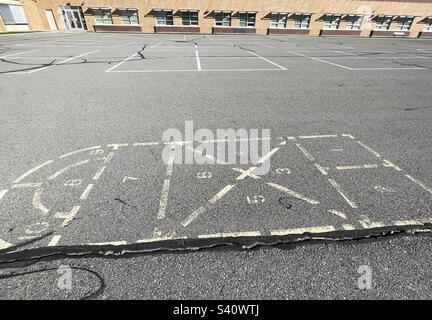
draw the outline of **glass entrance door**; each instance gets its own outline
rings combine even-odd
[[[61,6],[60,6],[63,18],[67,29],[70,30],[86,30],[85,20],[84,20],[82,11],[81,7]]]

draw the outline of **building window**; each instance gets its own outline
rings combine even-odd
[[[389,30],[393,17],[394,16],[378,16],[376,20],[375,30]]]
[[[401,31],[408,31],[410,28],[413,21],[413,17],[400,16],[398,20],[398,24],[396,30]]]
[[[99,8],[101,9],[93,9],[93,16],[96,24],[112,24],[112,20],[111,11],[110,9],[105,9]]]
[[[324,25],[324,29],[338,29],[339,27],[340,22],[341,18],[341,14],[326,14],[325,17]]]
[[[275,12],[271,13],[271,27],[274,28],[286,28],[287,17],[287,13],[280,13]]]
[[[198,20],[198,11],[194,10],[181,10],[182,24],[182,25],[189,26],[197,26],[199,25]]]
[[[360,30],[362,23],[363,19],[363,15],[349,15],[347,19],[347,23],[346,27],[347,29],[356,30]]]
[[[310,14],[300,13],[295,13],[294,16],[294,28],[303,29],[308,29],[309,27],[310,20],[311,16]]]
[[[122,24],[126,24],[137,25],[139,24],[138,11],[139,10],[133,9],[119,9],[119,14],[121,18],[122,22]]]
[[[231,26],[231,11],[215,11],[215,25],[218,26],[224,26],[228,27]]]
[[[173,11],[171,10],[157,10],[156,12],[155,10],[156,24],[159,25],[173,25]]]
[[[432,16],[426,18],[425,23],[423,27],[423,31],[432,31]]]
[[[239,22],[240,27],[255,27],[256,13],[254,12],[240,12],[239,15],[240,24]]]
[[[5,25],[27,25],[28,23],[26,16],[22,7],[17,5],[0,4],[0,15],[3,19]]]

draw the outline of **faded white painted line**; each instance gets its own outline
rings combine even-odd
[[[343,166],[336,166],[336,169],[341,170],[350,170],[367,169],[377,168],[380,167],[376,164],[364,164],[366,165],[361,165]]]
[[[60,235],[54,235],[50,241],[48,245],[48,247],[57,246],[62,236]]]
[[[39,182],[35,183],[24,183],[12,185],[12,188],[33,188],[42,186],[43,184],[42,182]]]
[[[99,149],[101,147],[99,146],[95,146],[91,147],[80,149],[64,154],[58,157],[61,159],[72,155],[73,155],[87,151],[90,151],[95,149]]]
[[[48,161],[31,169],[25,173],[15,180],[14,179],[13,183],[18,183],[20,182],[28,176],[45,166],[51,163],[53,161],[51,160]]]
[[[198,238],[205,239],[214,238],[218,238],[237,237],[254,237],[261,236],[261,232],[259,231],[244,231],[240,232],[230,232],[222,233],[208,234],[198,235]]]
[[[366,145],[362,142],[358,140],[356,142],[365,149],[376,156],[377,157],[381,157],[381,155],[379,154],[371,148],[370,147]]]
[[[319,204],[319,201],[314,200],[307,197],[296,192],[292,190],[279,185],[275,183],[269,182],[268,185],[277,189],[291,196],[304,201],[311,204],[315,205]]]
[[[93,177],[92,180],[98,180],[101,176],[106,168],[104,165],[102,168],[101,166]]]
[[[328,179],[328,180],[330,183],[336,190],[345,200],[352,208],[358,208],[357,204],[348,197],[348,196],[341,187],[336,181],[332,179]]]
[[[158,43],[156,44],[151,46],[150,48],[154,48],[162,44],[163,43]]]
[[[277,147],[275,148],[274,148],[269,152],[257,161],[258,164],[261,164],[265,162],[281,148]]]
[[[157,219],[164,219],[165,217],[165,213],[167,205],[169,195],[170,183],[170,179],[165,179],[163,185],[162,192],[160,200],[159,209],[157,215]]]
[[[181,224],[183,227],[187,227],[190,223],[200,216],[200,215],[206,211],[206,207],[202,206],[192,212],[186,219],[181,222]]]
[[[217,202],[219,200],[228,192],[236,185],[227,185],[209,200],[210,203],[213,204]]]
[[[158,142],[151,142],[143,143],[137,142],[132,144],[134,145],[132,146],[152,146],[157,145],[160,143]]]
[[[354,70],[353,68],[347,67],[346,66],[334,63],[324,60],[314,57],[312,57],[302,54],[290,51],[286,51],[289,53],[297,55],[303,57],[307,58],[324,63],[338,67],[349,70]]]
[[[108,246],[110,245],[115,246],[126,245],[127,243],[127,241],[115,241],[111,242],[106,242],[90,243],[86,243],[86,245],[97,246]]]
[[[168,159],[166,174],[166,178],[164,181],[160,200],[159,205],[159,209],[157,215],[157,219],[161,220],[165,218],[165,214],[169,196],[170,184],[170,178],[169,178],[172,174],[174,164],[175,152],[175,148],[172,148]]]
[[[430,188],[420,181],[411,176],[412,175],[406,174],[405,176],[413,182],[419,186],[426,191],[432,194],[432,189]]]
[[[0,238],[0,250],[5,249],[6,249],[12,246],[12,244]]]
[[[106,73],[110,72],[120,66],[126,62],[130,60],[134,57],[138,55],[138,53],[134,53],[134,54],[130,56],[122,61],[116,64],[105,71]],[[115,72],[120,72],[118,71],[117,71]]]
[[[343,137],[347,137],[353,140],[355,140],[355,137],[353,135],[349,134],[342,134]]]
[[[402,169],[391,162],[392,161],[387,160],[383,160],[384,162],[383,166],[386,167],[390,167],[396,170],[397,171],[402,171]]]
[[[358,71],[363,71],[386,70],[429,70],[428,68],[418,67],[414,67],[396,68],[398,67],[390,68],[386,68],[382,67],[384,68],[351,68],[351,70]]]
[[[80,200],[86,200],[88,197],[90,193],[94,186],[94,184],[89,184],[85,189],[81,195],[80,198]]]
[[[277,236],[292,235],[308,233],[322,233],[331,232],[336,230],[334,226],[329,225],[327,226],[313,227],[297,228],[285,229],[271,230],[270,233],[273,236]]]
[[[3,198],[8,191],[8,189],[2,189],[4,190],[0,190],[0,200]]]
[[[314,166],[319,170],[321,174],[326,175],[328,174],[328,168],[325,168],[318,164],[319,163],[314,163]]]
[[[41,197],[43,190],[44,189],[39,189],[37,190],[36,190],[33,196],[32,203],[34,208],[39,211],[44,215],[46,215],[49,213],[49,209],[44,206],[42,202]]]
[[[343,224],[342,226],[344,230],[355,230],[355,227],[353,225],[349,224]]]
[[[187,237],[185,236],[177,237],[179,236],[161,236],[163,237],[159,237],[148,239],[142,239],[137,241],[136,243],[151,243],[160,241],[171,240],[178,240],[187,239]]]
[[[303,136],[299,136],[300,139],[309,139],[330,138],[335,138],[339,136],[336,135],[331,134],[327,135],[311,135]]]
[[[236,178],[236,180],[242,180],[246,178],[246,177],[250,177],[256,179],[260,179],[260,177],[253,174],[252,173],[253,171],[257,169],[257,167],[252,167],[246,170],[245,170],[238,168],[231,168],[235,171],[242,173],[241,175]]]
[[[39,52],[43,50],[41,49],[37,49],[39,50],[35,50],[20,52],[11,54],[3,55],[5,56],[0,56],[0,60],[1,59],[9,57],[16,56],[28,53]]]
[[[172,174],[174,164],[175,154],[175,148],[172,148],[168,159],[166,174],[167,177],[171,176]]]
[[[89,162],[90,160],[91,159],[86,159],[86,160],[75,163],[68,166],[56,172],[47,178],[49,180],[53,180],[57,178],[60,175],[74,167],[80,166]]]
[[[121,147],[125,147],[128,146],[128,143],[120,144],[116,143],[118,144],[108,144],[107,147],[112,148],[113,152],[115,150],[117,150]]]
[[[156,70],[124,70],[110,71],[110,73],[167,73],[171,72],[175,73],[194,72],[247,72],[268,71],[275,71],[273,72],[280,71],[285,71],[287,70],[279,69],[267,69],[264,68],[260,69],[207,69],[203,70],[191,69],[178,69]]]
[[[202,206],[192,212],[188,217],[181,222],[182,226],[186,227],[203,213],[207,210],[205,206]],[[227,185],[216,194],[208,201],[210,204],[214,204],[219,200],[234,187],[236,186],[234,185]]]
[[[26,73],[31,74],[49,68],[53,66],[60,65],[85,56],[101,51],[99,50],[94,50],[96,51],[91,51],[80,55],[69,58],[70,59],[63,60],[57,63],[36,69],[32,70]]]
[[[66,227],[75,217],[79,210],[80,210],[81,206],[75,206],[68,212],[56,212],[54,216],[54,217],[59,219],[63,219],[62,227]]]
[[[329,212],[335,215],[344,219],[347,219],[347,216],[342,212],[337,210],[331,209],[330,210],[326,210]]]
[[[196,48],[195,53],[197,66],[197,70],[200,71],[202,70],[201,66],[201,62],[200,61],[198,49],[197,44],[195,44],[195,50]]]
[[[253,55],[273,65],[277,67],[281,70],[286,70],[288,69],[272,61],[257,54],[248,50],[246,51]]]
[[[399,226],[416,225],[424,225],[424,223],[420,221],[416,220],[400,220],[396,221],[393,221],[393,223],[395,226]]]
[[[296,144],[296,145],[301,151],[307,159],[311,161],[315,161],[314,157],[300,144]]]

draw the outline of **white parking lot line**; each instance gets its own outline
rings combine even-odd
[[[138,53],[135,53],[133,54],[122,61],[111,67],[105,71],[106,73],[111,72],[118,67],[126,62],[130,60],[134,57],[138,55]]]
[[[197,70],[199,71],[203,70],[201,68],[201,64],[199,56],[198,47],[196,43],[195,46],[195,53],[197,66]]]
[[[307,56],[307,55],[291,51],[286,51],[289,53],[303,57],[307,58],[324,63],[338,67],[349,70],[353,70],[352,68],[348,67],[338,64],[334,63],[324,60],[314,57]]]
[[[6,58],[8,57],[17,56],[28,53],[39,52],[43,50],[41,49],[37,50],[34,50],[21,52],[9,54],[2,56],[0,56],[0,59]]]
[[[248,50],[247,50],[249,53],[269,63],[276,66],[277,67],[282,70],[287,70],[286,68],[272,61],[257,54]]]
[[[36,69],[27,72],[27,74],[31,74],[44,70],[53,66],[60,65],[85,56],[101,51],[99,50],[94,50],[80,55],[69,58],[65,60],[63,60],[57,63],[52,63],[54,64],[50,65]]]

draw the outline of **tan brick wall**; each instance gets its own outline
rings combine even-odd
[[[41,19],[37,2],[33,0],[22,0],[20,1],[23,6],[25,12],[29,23],[29,29],[32,30],[50,30],[43,23]]]
[[[0,32],[2,32],[6,31],[6,29],[2,18],[0,15]]]
[[[320,19],[325,13],[358,13],[363,12],[370,7],[373,14],[413,15],[417,16],[414,21],[410,31],[410,36],[417,36],[422,28],[420,20],[427,16],[432,16],[432,0],[406,0],[394,1],[378,0],[374,1],[354,0],[284,0],[176,0],[150,0],[146,1],[138,0],[73,0],[69,1],[51,0],[38,0],[36,4],[39,12],[39,19],[32,8],[29,20],[36,20],[31,22],[32,29],[37,28],[50,29],[45,15],[45,9],[52,9],[60,30],[65,28],[58,6],[69,2],[73,6],[82,6],[89,31],[93,31],[94,20],[88,7],[95,6],[108,6],[114,9],[120,7],[135,7],[139,9],[139,17],[143,32],[154,33],[155,18],[151,13],[153,8],[164,8],[171,9],[175,12],[180,9],[190,8],[199,10],[201,33],[211,33],[214,22],[213,18],[205,17],[213,10],[222,9],[233,10],[233,14],[240,10],[247,11],[257,11],[256,28],[258,34],[266,34],[271,21],[265,18],[271,11],[290,12],[313,12],[310,28],[310,35],[318,35],[323,27],[324,20]],[[374,26],[374,22],[363,27],[361,33],[364,37],[369,35]],[[238,18],[233,17],[231,26],[239,26]],[[181,19],[178,15],[174,20],[175,25],[181,25]],[[113,23],[121,23],[120,17],[113,16]],[[391,24],[391,31],[396,28],[397,22]],[[288,28],[293,26],[293,21],[288,21]],[[340,28],[343,30],[346,22],[342,21]],[[23,0],[24,3],[33,2],[33,0]]]

